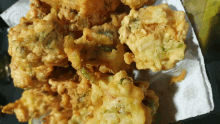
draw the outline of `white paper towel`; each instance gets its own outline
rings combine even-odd
[[[191,25],[190,26],[186,41],[187,46],[186,53],[185,57],[183,61],[177,63],[176,67],[170,70],[166,71],[162,71],[155,73],[148,71],[134,71],[134,78],[137,80],[145,80],[151,82],[150,88],[156,91],[160,98],[160,104],[156,118],[156,123],[166,123],[173,122],[204,114],[209,112],[213,110],[214,106],[212,93],[211,86],[206,73],[205,68],[204,61],[199,44],[193,29]],[[25,15],[29,9],[30,2],[27,0],[21,0],[1,14],[1,16],[10,27],[18,24],[20,18],[25,16]],[[185,11],[183,6],[180,0],[156,0],[155,6],[162,3],[168,3],[172,10]],[[175,76],[181,73],[185,68],[187,72],[185,79],[183,81],[173,85],[170,87],[168,84],[171,76]],[[190,23],[188,18],[186,17],[187,21]]]

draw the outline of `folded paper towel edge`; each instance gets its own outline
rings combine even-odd
[[[207,75],[205,66],[204,59],[200,46],[200,44],[198,44],[198,50],[199,62],[201,66],[200,66],[203,77],[207,88],[207,91],[209,96],[208,100],[209,99],[210,109],[209,113],[210,112],[214,110],[214,106],[213,95],[210,81],[209,80]],[[196,35],[195,34],[194,28],[191,23],[187,15],[186,14],[186,19],[187,19],[190,25],[190,27],[192,27],[193,38],[194,36],[198,42],[198,39]]]
[[[25,12],[29,10],[30,1],[28,0],[19,0],[13,4],[8,8],[0,14],[0,16],[9,27],[10,28],[15,26],[19,23],[15,23],[14,21],[10,21],[11,19],[12,18],[6,19],[8,18],[7,15],[13,15],[14,13],[14,17],[19,17],[17,18],[25,17],[26,13],[23,15],[16,14],[16,12],[18,13],[22,13],[21,11],[25,11]],[[22,7],[22,9],[20,9],[20,11],[10,11],[10,9],[12,9],[14,7],[19,5],[20,3],[20,7]],[[8,14],[10,12],[13,14]]]

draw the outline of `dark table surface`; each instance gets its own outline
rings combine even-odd
[[[203,55],[205,59],[206,69],[212,88],[213,96],[215,107],[213,111],[207,114],[188,119],[177,123],[190,124],[219,124],[220,122],[220,96],[219,98],[220,90],[220,38],[219,34],[214,32],[220,32],[220,28],[214,28],[212,34],[210,34],[214,37],[211,39],[210,44],[207,50],[207,53]],[[15,88],[12,82],[13,81],[7,82],[5,81],[7,80],[0,80],[0,105],[5,105],[16,100],[20,98],[22,91],[21,89],[17,88]],[[8,34],[7,29],[8,27],[6,23],[0,18],[0,54],[7,54],[8,45],[7,34]],[[17,120],[15,116],[16,115],[9,115],[3,114],[0,118],[0,124],[20,124]],[[0,0],[0,13],[1,13],[8,8],[14,3],[18,0]],[[218,16],[220,21],[220,13]],[[220,23],[216,26],[220,27]]]

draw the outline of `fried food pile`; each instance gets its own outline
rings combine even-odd
[[[130,64],[135,61],[137,69],[150,69],[153,71],[158,71],[172,68],[176,62],[183,59],[186,46],[184,42],[188,30],[188,26],[183,12],[173,11],[165,4],[134,10],[147,3],[153,2],[153,0],[139,0],[137,1],[131,0],[31,0],[30,10],[25,17],[21,18],[20,24],[10,29],[8,37],[9,41],[9,47],[8,51],[12,58],[10,66],[13,80],[15,86],[24,89],[22,96],[20,99],[3,107],[1,112],[11,114],[15,113],[20,122],[25,122],[32,118],[37,118],[44,116],[42,124],[89,124],[93,123],[97,124],[106,123],[111,124],[116,123],[131,124],[151,124],[159,106],[159,98],[154,91],[148,89],[150,83],[143,81],[135,81],[127,75],[136,68]],[[124,6],[128,5],[132,8],[129,15],[125,12],[118,12],[116,8]]]

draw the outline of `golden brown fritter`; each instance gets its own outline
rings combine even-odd
[[[184,39],[185,40],[187,33],[189,25],[185,19],[185,13],[181,11],[174,11],[169,8],[167,4],[163,4],[156,6],[151,6],[146,8],[142,8],[137,11],[133,10],[130,11],[130,14],[123,19],[121,28],[119,30],[120,37],[119,38],[121,42],[127,44],[130,49],[133,53],[126,53],[124,57],[125,57],[125,62],[129,64],[132,62],[136,62],[137,69],[151,69],[152,71],[156,71],[165,70],[173,68],[174,64],[184,58],[184,51],[186,47]]]
[[[117,30],[119,26],[118,21],[116,21],[117,16],[111,15],[114,16],[114,22],[112,23],[106,23],[100,26],[95,26],[90,29],[86,28],[83,31],[83,35],[82,37],[78,39],[73,40],[75,39],[70,35],[65,37],[64,50],[68,57],[68,59],[72,64],[73,68],[77,70],[79,70],[83,67],[94,69],[93,67],[95,67],[95,71],[98,70],[103,73],[108,73],[106,72],[115,73],[121,70],[126,70],[129,68],[127,64],[126,65],[123,59],[123,56],[125,52],[125,46],[119,43]],[[119,19],[122,17],[118,17]]]
[[[59,111],[52,111],[49,116],[45,117],[44,120],[45,120],[44,124],[72,123],[83,123],[87,124],[96,123],[130,123],[141,124],[145,123],[149,124],[152,122],[152,118],[156,111],[159,104],[158,97],[151,90],[147,90],[149,84],[146,82],[147,87],[140,88],[135,86],[132,79],[128,77],[125,71],[121,71],[112,76],[108,75],[102,75],[100,78],[94,77],[93,73],[89,73],[87,69],[83,71],[87,73],[82,73],[78,72],[78,73],[82,79],[81,83],[86,78],[90,77],[89,80],[91,84],[90,93],[87,94],[78,99],[78,103],[74,103],[76,104],[83,103],[83,101],[87,101],[77,108],[73,108],[71,112],[70,109],[66,109]],[[143,104],[142,100],[146,100],[147,102]],[[152,103],[148,103],[149,100]],[[62,84],[61,83],[56,84]]]
[[[11,55],[12,59],[10,66],[12,71],[12,77],[14,80],[14,84],[19,87],[24,88],[33,86],[33,83],[38,82],[46,82],[53,70],[53,66],[69,67],[67,57],[64,51],[63,45],[64,41],[65,30],[61,27],[62,23],[58,21],[56,15],[52,13],[49,14],[42,19],[37,18],[32,20],[27,20],[26,18],[22,18],[20,24],[10,29],[8,37],[9,39],[9,46],[8,53]]]
[[[151,5],[156,1],[154,0],[121,0],[121,2],[125,4],[126,6],[127,4],[130,8],[134,9],[137,9],[144,5]]]
[[[37,118],[46,114],[52,110],[59,109],[59,106],[60,100],[59,96],[55,96],[50,94],[45,95],[47,94],[40,92],[36,90],[27,90],[25,91],[24,91],[21,98],[14,103],[10,103],[7,105],[3,107],[2,112],[4,113],[11,114],[15,113],[17,118],[19,122],[25,122],[27,121],[31,118]]]
[[[86,27],[88,28],[95,25],[99,24],[103,24],[109,17],[109,13],[112,12],[114,12],[120,3],[120,0],[40,0],[47,3],[54,7],[55,9],[58,13],[59,18],[62,20],[68,21],[69,23],[69,30],[71,31],[84,30],[82,29]]]
[[[61,105],[62,107],[66,109],[78,109],[83,106],[89,104],[90,104],[90,100],[88,99],[91,94],[91,85],[85,77],[78,71],[77,74],[73,73],[71,71],[67,73],[65,73],[55,78],[51,78],[49,81],[49,83],[51,86],[51,90],[54,92],[56,92],[61,95],[61,100],[62,98]]]

